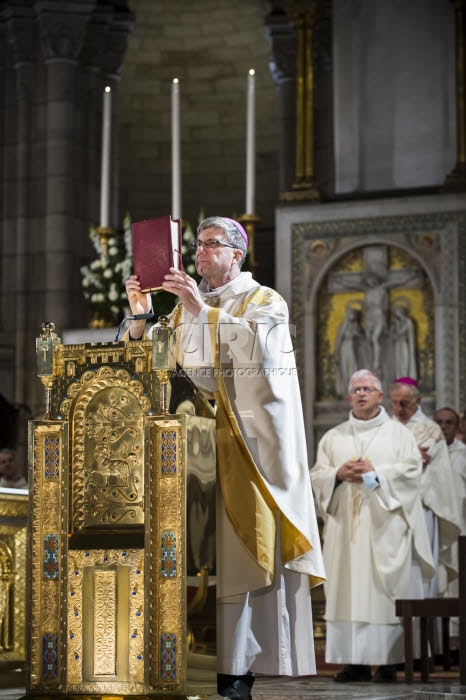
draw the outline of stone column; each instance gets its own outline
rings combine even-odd
[[[282,8],[276,8],[266,16],[266,32],[271,48],[272,55],[269,62],[270,69],[278,94],[280,114],[280,149],[279,154],[280,162],[279,189],[281,193],[285,192],[290,189],[294,180],[296,169],[295,145],[296,141],[296,52],[297,35],[295,26]]]
[[[18,1],[6,9],[3,16],[7,30],[6,42],[9,47],[6,90],[10,103],[7,110],[8,132],[6,150],[5,172],[9,174],[5,182],[5,202],[11,211],[4,217],[3,246],[6,285],[4,322],[5,328],[11,330],[6,341],[12,345],[15,363],[14,382],[14,395],[22,400],[25,394],[25,385],[29,379],[25,372],[25,329],[27,325],[27,296],[30,283],[27,242],[30,212],[31,183],[30,165],[32,161],[31,152],[31,129],[33,109],[32,100],[34,81],[33,61],[34,57],[33,24],[32,8]]]
[[[112,90],[112,160],[111,170],[112,171],[110,221],[111,226],[117,229],[120,225],[118,192],[119,188],[119,168],[115,166],[119,162],[118,133],[119,128],[118,91],[121,68],[126,50],[128,38],[134,27],[134,14],[128,10],[124,12],[115,12],[107,5],[97,5],[88,28],[88,33],[81,60],[87,71],[85,88],[93,107],[89,112],[85,124],[85,137],[84,145],[89,148],[89,157],[87,165],[87,184],[95,212],[94,223],[98,224],[100,177],[101,157],[102,111],[103,89],[108,84]]]
[[[82,2],[68,3],[66,7],[60,2],[39,4],[38,18],[41,44],[45,68],[46,96],[45,127],[45,175],[46,179],[45,208],[45,246],[47,253],[45,260],[45,320],[53,321],[57,328],[66,328],[69,323],[69,309],[73,308],[72,301],[72,290],[69,281],[73,279],[73,269],[76,265],[72,241],[81,234],[76,218],[80,161],[82,157],[75,147],[79,144],[79,109],[77,104],[78,86],[77,64],[86,35],[87,25],[94,6],[93,0],[83,0]]]
[[[446,178],[444,187],[448,190],[466,191],[466,0],[450,0],[454,6],[455,20],[456,60],[456,109],[457,131],[457,158],[455,166],[452,172]]]
[[[321,7],[321,0],[293,0],[290,4],[290,13],[295,23],[297,30],[296,96],[296,164],[294,181],[291,188],[281,196],[284,201],[308,200],[315,201],[320,200],[320,192],[316,182],[315,163],[315,76],[313,51],[314,47],[314,35],[316,24],[319,18]]]
[[[89,225],[98,223],[100,174],[102,93],[106,81],[116,82],[134,17],[121,0],[109,0],[97,4],[94,0],[7,0],[0,9],[0,31],[3,41],[0,50],[1,108],[4,117],[1,161],[3,187],[2,198],[2,256],[0,332],[0,376],[15,377],[14,388],[6,393],[11,402],[29,406],[35,416],[43,401],[43,391],[35,376],[34,344],[43,320],[54,321],[58,331],[87,324],[88,312],[82,293],[80,267],[94,252],[88,238]],[[6,371],[3,367],[3,357],[14,357]],[[113,157],[113,171],[118,174],[118,158]],[[114,144],[119,140],[115,123]]]

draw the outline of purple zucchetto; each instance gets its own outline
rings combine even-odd
[[[413,386],[418,389],[419,388],[418,384],[416,380],[410,377],[402,377],[395,379],[394,383],[399,384],[404,384],[408,385]]]
[[[248,238],[247,234],[245,230],[241,224],[235,220],[228,217],[221,217],[233,224],[241,234],[246,245],[246,248],[248,248]]]

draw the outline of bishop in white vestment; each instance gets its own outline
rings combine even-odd
[[[421,494],[436,571],[435,577],[426,585],[424,597],[433,597],[445,595],[449,584],[458,577],[457,542],[460,531],[460,523],[454,477],[446,441],[439,425],[424,414],[421,407],[421,397],[416,381],[408,377],[403,377],[393,383],[390,391],[393,412],[396,419],[405,425],[413,435],[423,458],[423,467],[421,485]]]
[[[461,529],[461,535],[466,535],[466,445],[456,437],[460,422],[460,417],[454,408],[444,407],[437,410],[435,414],[435,421],[440,427],[447,443],[453,475]],[[457,617],[450,619],[450,649],[458,648],[459,636],[459,621]],[[454,578],[449,584],[446,593],[447,597],[458,597],[459,593],[458,579]],[[457,557],[458,543],[454,543],[453,547],[455,560]]]
[[[219,697],[240,700],[251,697],[252,673],[293,676],[315,674],[315,666],[310,588],[324,580],[325,575],[308,468],[303,418],[295,360],[288,327],[288,309],[284,300],[273,290],[259,285],[248,272],[241,272],[240,267],[247,248],[247,236],[240,224],[224,217],[212,217],[199,224],[196,245],[196,269],[204,278],[199,286],[184,271],[170,270],[163,287],[180,298],[180,303],[173,311],[170,322],[177,331],[178,360],[204,394],[215,398],[217,409],[217,445],[219,478],[217,518],[217,661]],[[150,300],[141,293],[138,279],[134,276],[125,284],[133,313],[148,312]],[[141,323],[133,322],[130,331],[132,339],[142,335]]]
[[[399,618],[395,614],[395,599],[423,597],[423,581],[433,575],[434,571],[420,495],[421,459],[415,441],[409,431],[389,417],[382,405],[383,393],[378,376],[367,370],[360,370],[352,376],[348,398],[352,410],[347,421],[328,431],[319,443],[316,463],[311,471],[311,481],[318,505],[325,521],[323,551],[327,577],[325,586],[327,631],[326,646],[326,662],[347,664],[346,668],[334,677],[336,681],[370,680],[370,665],[379,665],[375,680],[396,680],[394,665],[404,659],[403,633]]]

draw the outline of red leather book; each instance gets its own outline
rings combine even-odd
[[[134,274],[138,275],[143,293],[161,290],[165,275],[169,273],[169,268],[183,269],[181,256],[182,246],[181,219],[172,220],[170,215],[158,218],[132,223],[133,260]]]

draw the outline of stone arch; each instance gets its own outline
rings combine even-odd
[[[315,400],[343,398],[347,393],[343,386],[337,387],[339,375],[345,375],[342,383],[347,385],[352,364],[354,370],[363,366],[377,371],[386,389],[395,376],[405,372],[397,371],[394,360],[398,344],[390,333],[395,314],[401,316],[400,309],[405,315],[407,328],[413,331],[416,350],[415,368],[410,374],[421,379],[421,391],[429,396],[434,390],[434,350],[435,328],[433,311],[435,292],[432,283],[432,275],[419,256],[413,256],[406,246],[397,245],[392,241],[378,238],[362,240],[338,250],[328,260],[314,284],[309,304],[314,307],[312,316],[316,319],[314,333],[317,365],[315,388]],[[386,269],[380,279],[380,294],[386,307],[377,312],[383,325],[379,339],[380,361],[378,367],[374,362],[366,313],[367,297],[374,292],[364,284],[363,279],[372,272],[364,269],[365,253],[380,252],[386,259]],[[342,283],[339,290],[329,291],[330,280],[339,276],[346,278],[346,288]],[[342,373],[338,360],[338,351],[345,362],[347,371]],[[337,346],[342,331],[348,338]],[[348,355],[353,349],[356,356],[353,363]],[[356,278],[352,286],[351,277]]]
[[[397,204],[391,207],[381,202],[374,204],[347,206],[346,217],[340,217],[344,207],[338,206],[338,215],[333,219],[327,206],[313,210],[307,221],[293,224],[293,213],[287,212],[283,218],[291,227],[290,266],[280,275],[281,283],[278,287],[291,295],[291,317],[296,329],[296,352],[301,384],[310,462],[314,459],[316,442],[325,431],[347,417],[347,408],[342,400],[340,411],[335,410],[337,402],[318,403],[316,389],[316,377],[321,368],[316,365],[316,331],[319,322],[318,295],[323,281],[339,260],[350,251],[369,246],[386,246],[406,252],[421,269],[432,290],[435,333],[432,374],[435,378],[435,386],[425,407],[429,413],[435,409],[435,405],[451,405],[459,408],[460,399],[464,391],[459,380],[463,363],[459,350],[460,337],[466,344],[466,337],[459,322],[459,312],[463,307],[457,252],[459,236],[464,229],[465,221],[462,213],[430,211],[424,203],[422,210],[408,214],[403,213]],[[386,216],[379,215],[384,210],[392,213]],[[284,232],[280,238],[284,244]]]

